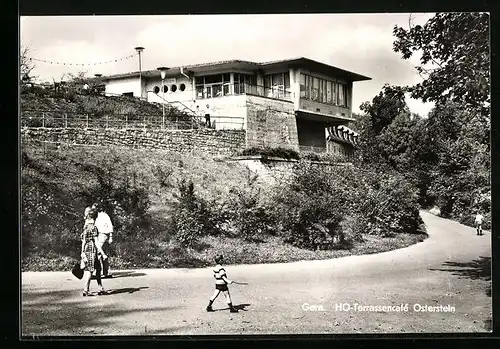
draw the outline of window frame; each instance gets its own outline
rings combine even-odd
[[[335,80],[330,80],[313,76],[312,74],[302,73],[301,71],[299,80],[300,88],[300,97],[309,100],[321,103],[326,104],[348,108],[348,90],[349,84]]]

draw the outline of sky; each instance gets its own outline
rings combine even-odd
[[[305,57],[370,77],[370,81],[354,82],[352,110],[358,114],[361,103],[372,100],[386,83],[394,85],[411,85],[422,81],[415,68],[419,63],[419,56],[406,60],[392,50],[394,39],[392,32],[395,25],[408,28],[410,13],[396,13],[392,14],[279,14],[257,15],[179,15],[157,16],[40,16],[20,17],[20,45],[29,49],[29,57],[53,63],[35,61],[34,73],[41,81],[60,81],[65,73],[76,73],[84,71],[88,77],[97,73],[107,75],[139,70],[139,60],[133,47],[140,46],[146,48],[142,54],[142,70],[153,70],[160,66],[178,66],[224,60],[238,59],[261,62],[301,57]],[[411,111],[426,116],[434,104],[411,99],[407,95],[407,102]],[[423,24],[434,15],[430,13],[413,13],[412,24]],[[91,64],[110,61],[114,62],[103,64]]]

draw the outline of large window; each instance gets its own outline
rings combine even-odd
[[[346,86],[342,84],[339,84],[338,102],[339,105],[342,106],[346,106]]]
[[[315,101],[320,102],[319,95],[319,85],[320,79],[313,77],[313,84],[312,93],[312,97],[311,99]]]
[[[238,73],[234,73],[234,93],[236,94],[253,93],[252,89],[255,89],[256,81],[256,77],[253,75]]]
[[[327,87],[327,99],[326,103],[331,104],[333,104],[332,99],[332,85],[333,83],[329,81],[326,81]]]
[[[338,85],[334,82],[332,82],[332,103],[333,105],[337,105],[338,103]]]
[[[344,84],[324,79],[318,78],[305,74],[300,74],[300,97],[323,103],[347,107],[347,86]]]
[[[281,98],[290,93],[290,76],[288,72],[283,73],[269,74],[264,76],[264,85],[265,95],[272,98]]]
[[[304,74],[300,74],[300,98],[305,98],[306,96],[306,76]]]
[[[217,97],[224,96],[230,94],[230,73],[223,73],[225,74],[206,75],[208,76],[195,77],[196,91],[196,95],[198,99]]]

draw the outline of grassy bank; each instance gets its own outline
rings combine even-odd
[[[49,148],[24,145],[23,150],[22,175],[23,220],[22,243],[22,271],[68,270],[80,254],[79,236],[83,222],[83,212],[85,207],[96,200],[104,198],[110,203],[111,215],[116,228],[111,256],[113,269],[196,267],[211,265],[214,254],[223,253],[230,264],[290,262],[301,260],[324,259],[363,254],[382,252],[405,247],[425,239],[425,232],[419,231],[376,235],[377,230],[356,232],[362,226],[350,227],[339,221],[330,221],[344,240],[337,244],[329,242],[332,237],[318,226],[321,222],[312,223],[313,230],[298,235],[281,223],[276,222],[275,218],[281,216],[288,219],[286,206],[279,208],[278,215],[262,217],[263,212],[273,212],[273,196],[278,189],[259,181],[244,165],[233,162],[226,162],[208,157],[161,151],[146,151],[121,148],[91,147]],[[297,223],[307,227],[318,207],[313,195],[309,199],[305,219]],[[199,228],[198,233],[187,246],[179,236],[179,227],[191,234],[191,229],[184,229],[185,225]],[[301,246],[308,233],[321,243],[315,248]],[[180,184],[188,178],[194,187],[192,194]],[[185,211],[186,207],[178,205],[184,200],[195,207],[194,211]],[[207,233],[204,227],[205,221],[219,228]],[[323,201],[342,206],[342,201]],[[321,212],[329,220],[329,211]]]
[[[170,268],[192,268],[209,266],[213,264],[213,256],[222,252],[226,257],[226,263],[231,264],[284,263],[305,260],[312,260],[329,259],[357,255],[380,253],[402,248],[421,242],[428,236],[424,233],[420,234],[401,234],[395,237],[381,239],[371,236],[367,236],[365,241],[348,250],[314,251],[298,248],[284,242],[278,237],[271,238],[267,241],[258,243],[248,242],[240,239],[223,237],[224,238],[205,237],[201,239],[198,248],[182,248],[175,243],[161,241],[156,243],[148,242],[149,248],[141,247],[142,253],[132,261],[112,254],[112,268],[116,270],[125,269]],[[74,257],[66,256],[52,252],[47,254],[31,254],[23,259],[22,271],[64,271],[69,269],[74,261]]]

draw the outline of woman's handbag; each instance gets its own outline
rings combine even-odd
[[[79,261],[75,263],[71,271],[74,276],[79,279],[82,279],[84,274],[84,264],[81,262],[83,261]],[[83,269],[82,267],[83,264]]]

